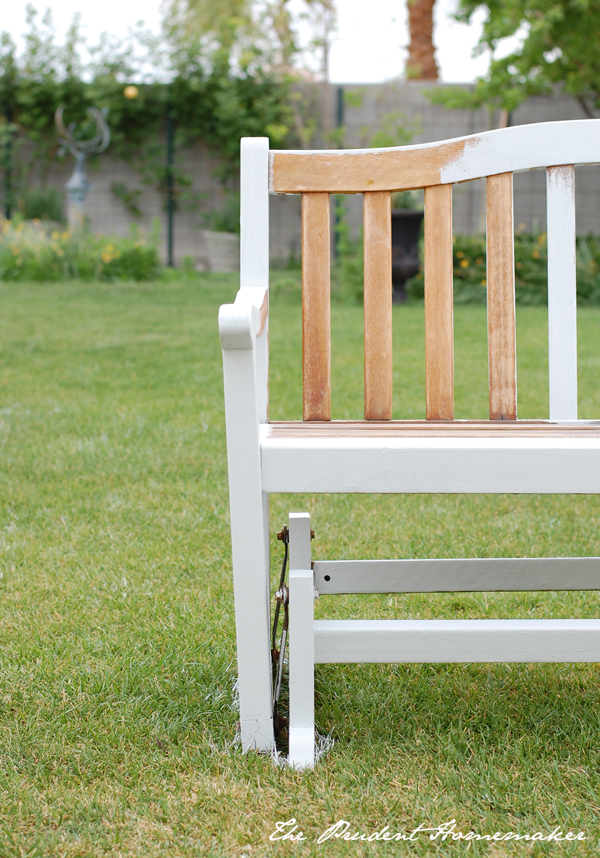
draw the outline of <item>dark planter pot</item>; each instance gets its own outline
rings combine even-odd
[[[417,274],[420,267],[418,245],[424,213],[423,211],[406,209],[393,209],[391,214],[392,222],[392,267],[393,303],[402,303],[406,300],[405,282]]]

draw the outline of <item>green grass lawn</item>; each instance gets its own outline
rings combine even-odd
[[[220,352],[216,323],[217,306],[235,295],[235,277],[216,276],[146,285],[0,285],[0,856],[84,856],[441,855],[598,855],[600,803],[600,673],[595,665],[317,666],[317,728],[336,742],[313,773],[292,772],[235,746],[235,650]],[[566,555],[600,553],[600,501],[592,497],[455,496],[274,497],[272,535],[293,508],[311,511],[316,534],[315,557],[380,557]],[[501,617],[599,616],[596,594],[527,593],[329,598],[317,602],[319,616]],[[342,818],[366,834],[388,825],[393,833],[455,820],[464,833],[585,831],[583,843],[526,844],[430,842],[424,833],[414,843],[315,842],[321,832]],[[272,418],[300,417],[300,307],[282,291],[271,307]],[[423,307],[418,304],[394,308],[395,417],[424,417]],[[362,309],[333,305],[333,415],[339,418],[362,416]],[[456,308],[457,417],[485,417],[487,405],[484,307]],[[519,405],[522,417],[547,417],[546,309],[523,306],[518,313]],[[581,417],[600,416],[600,309],[579,310]],[[295,817],[307,839],[301,842],[269,842],[277,821]],[[273,540],[273,575],[277,574],[281,546]]]

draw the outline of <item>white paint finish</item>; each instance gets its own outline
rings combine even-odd
[[[314,637],[312,632],[314,619],[314,579],[311,567],[310,516],[306,513],[291,513],[289,517],[289,539],[290,561],[289,592],[289,764],[296,768],[312,767],[314,763]]]
[[[269,243],[268,138],[241,138],[240,207],[240,277],[241,293],[245,293],[249,290],[268,290],[269,282]],[[257,345],[256,365],[257,369],[257,389],[260,422],[266,422],[268,414],[268,365],[269,357],[267,324]]]
[[[269,286],[269,244],[268,151],[269,141],[267,137],[241,138],[240,209],[240,264],[241,288]]]
[[[486,591],[571,590],[600,589],[600,557],[580,558],[497,558],[368,560],[314,561],[315,585],[320,595],[348,593],[382,593]]]
[[[259,314],[256,308],[235,302],[234,304],[221,305],[219,309],[218,323],[222,349],[227,350],[248,350],[254,348],[259,319]]]
[[[574,166],[560,166],[547,169],[547,213],[549,369],[550,420],[575,420],[577,416],[577,336],[576,257],[575,174]]]
[[[255,349],[223,349],[225,400],[235,607],[238,661],[238,678],[243,749],[273,750],[275,746],[272,719],[272,674],[270,650],[269,560],[268,553],[266,502],[261,483],[258,408]]]
[[[268,377],[269,353],[268,324],[268,318],[266,319],[262,333],[258,338],[256,342],[257,389],[258,407],[258,419],[261,424],[266,423],[268,419],[268,387],[269,381]]]
[[[600,662],[600,619],[568,620],[322,620],[314,622],[315,650],[315,663],[411,663],[493,662]]]
[[[255,340],[259,336],[261,327],[261,313],[265,300],[268,300],[268,287],[250,287],[243,290],[239,289],[234,303],[223,305],[219,308],[218,323],[222,349],[247,349],[256,348]],[[261,340],[265,334],[264,329]]]
[[[270,752],[274,749],[273,728],[273,723],[272,716],[266,719],[256,720],[240,720],[240,734],[242,747],[243,751],[253,750],[266,751]]]
[[[338,438],[292,439],[270,438],[268,425],[261,430],[263,489],[268,492],[411,493],[600,493],[600,438],[495,438],[489,439],[467,438]]]
[[[334,159],[356,154],[383,155],[391,151],[408,151],[425,154],[444,145],[465,141],[464,149],[441,167],[440,178],[442,184],[452,184],[506,172],[517,172],[569,164],[591,164],[600,163],[600,119],[547,122],[509,127],[468,136],[430,143],[411,146],[372,149],[317,150],[322,154]],[[287,150],[295,154],[310,154],[305,150]],[[390,186],[394,187],[392,175]]]
[[[556,165],[571,164],[598,163],[600,159],[600,120],[572,120],[514,126],[467,137],[464,152],[441,170],[442,183],[454,183],[506,172],[517,172]]]

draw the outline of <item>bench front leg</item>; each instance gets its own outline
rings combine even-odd
[[[237,645],[241,737],[243,750],[273,751],[275,747],[273,724],[272,667],[270,648],[270,596],[268,518],[268,495],[262,491],[259,437],[259,410],[257,380],[256,337],[265,329],[258,302],[249,302],[249,290],[234,304],[221,307],[219,322],[223,350],[225,398],[235,612]]]

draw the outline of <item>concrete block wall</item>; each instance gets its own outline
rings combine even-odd
[[[432,85],[416,82],[397,81],[377,85],[346,84],[344,90],[352,93],[352,106],[347,101],[344,113],[345,147],[369,146],[374,134],[384,125],[393,126],[401,121],[412,130],[412,143],[431,142],[485,131],[498,125],[499,116],[482,109],[476,111],[448,110],[429,101],[425,91]],[[107,234],[125,234],[132,223],[149,232],[156,217],[160,220],[164,255],[166,259],[166,216],[163,192],[144,183],[135,163],[128,163],[111,158],[109,149],[87,173],[94,186],[87,199],[87,212],[92,231]],[[202,144],[177,153],[177,168],[189,177],[191,183],[180,199],[175,216],[174,247],[176,265],[186,256],[190,256],[203,268],[207,250],[199,231],[203,228],[200,210],[216,211],[224,204],[225,192],[215,173],[217,164]],[[300,253],[300,199],[293,196],[271,197],[271,257],[282,260]],[[515,224],[526,230],[545,229],[545,177],[544,170],[515,175]],[[580,234],[600,233],[600,168],[582,167],[577,169],[577,229]],[[483,231],[485,223],[485,182],[477,181],[456,186],[454,193],[454,230],[470,234]],[[579,104],[569,96],[558,95],[528,99],[512,116],[512,124],[585,118]],[[143,215],[135,219],[111,189],[111,184],[121,182],[130,190],[140,189],[138,203]],[[346,197],[348,219],[353,233],[357,236],[362,220],[362,196]],[[72,158],[52,166],[49,176],[50,184],[62,189],[72,170]],[[332,87],[331,105],[336,104],[336,87]]]

